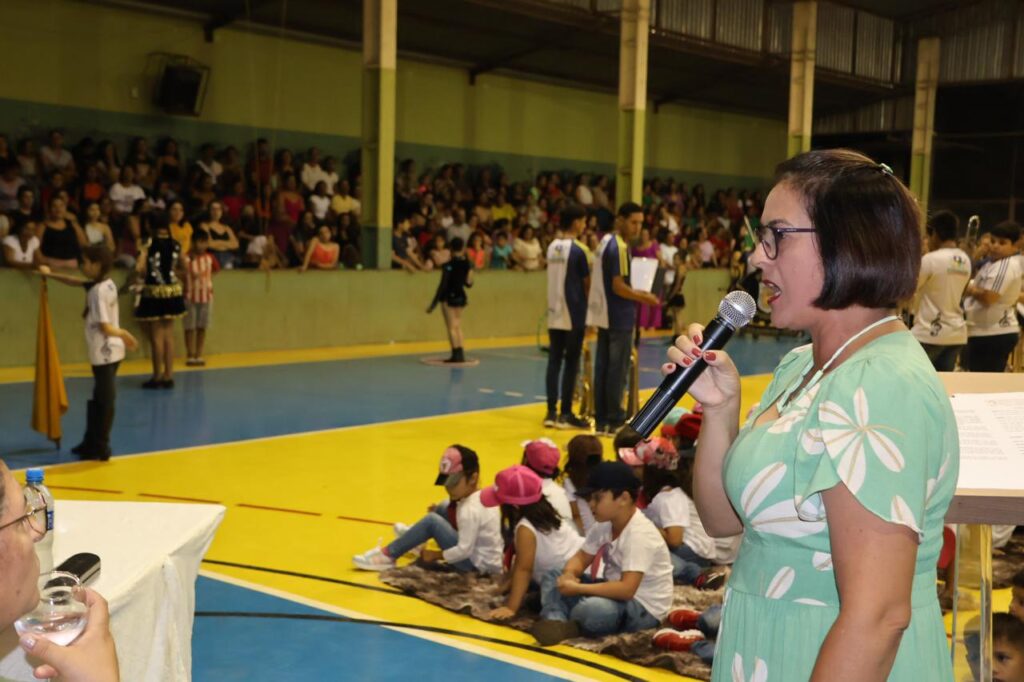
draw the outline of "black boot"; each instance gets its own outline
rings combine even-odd
[[[459,353],[460,349],[453,347],[451,354],[449,358],[443,361],[445,363],[453,363],[462,362],[459,358]]]
[[[94,399],[87,402],[86,427],[86,432],[81,442],[70,451],[77,456],[87,452],[92,452],[95,448],[97,437],[97,433],[100,426],[101,415],[99,415],[98,404]]]
[[[464,363],[465,361],[464,349],[461,347],[457,347],[459,348],[454,349],[454,362],[459,363]]]

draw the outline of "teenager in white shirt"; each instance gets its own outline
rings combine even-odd
[[[937,371],[953,371],[958,356],[967,342],[967,327],[960,301],[970,279],[971,264],[969,256],[956,245],[959,223],[955,214],[949,211],[938,211],[929,219],[927,228],[929,252],[923,257],[917,291],[919,303],[911,332],[920,343]]]
[[[659,530],[670,551],[674,582],[704,588],[707,576],[704,571],[711,566],[716,554],[715,542],[705,531],[691,497],[682,487],[690,488],[692,480],[692,468],[687,466],[680,468],[680,456],[673,444],[667,438],[658,437],[639,443],[636,447],[636,454],[644,462],[643,491],[645,499],[650,500],[643,512]]]
[[[484,507],[480,500],[479,479],[480,472],[477,454],[463,445],[453,445],[446,449],[441,459],[436,485],[444,485],[449,495],[449,501],[440,503],[414,525],[396,524],[395,531],[398,537],[386,547],[378,547],[353,557],[354,564],[360,569],[378,571],[393,568],[398,557],[433,539],[442,548],[441,559],[461,572],[476,571],[488,574],[501,573],[503,543],[500,527],[500,514],[497,509]],[[428,561],[433,558],[425,554],[421,558]]]
[[[524,453],[521,463],[531,469],[541,477],[542,481],[543,493],[559,515],[570,524],[573,524],[573,516],[567,494],[564,488],[556,482],[555,478],[559,475],[560,450],[551,440],[544,438],[524,442]]]
[[[989,261],[981,267],[967,288],[964,306],[967,318],[968,338],[965,363],[968,370],[976,372],[1005,372],[1008,359],[1018,341],[1020,329],[1016,314],[1016,304],[1021,296],[1023,274],[1020,259],[1013,257],[1017,254],[1016,243],[1020,238],[1021,228],[1017,223],[1007,221],[995,226],[990,232]]]
[[[40,243],[38,238],[35,234],[35,223],[26,218],[17,217],[15,221],[15,227],[12,233],[4,237],[2,241],[4,261],[7,266],[18,269],[28,270],[37,268],[41,261]]]
[[[86,246],[82,253],[82,271],[86,279],[68,275],[51,273],[46,265],[40,266],[40,273],[69,285],[86,287],[87,301],[85,320],[85,335],[90,363],[95,382],[92,399],[87,402],[86,432],[82,442],[71,451],[83,459],[109,460],[111,453],[109,437],[114,418],[116,393],[115,380],[120,362],[124,359],[126,350],[135,350],[138,345],[133,335],[119,326],[118,287],[108,276],[113,264],[113,253],[102,244]]]
[[[558,514],[542,492],[542,478],[527,466],[518,465],[499,472],[494,485],[481,491],[481,502],[486,507],[501,507],[502,529],[506,547],[511,548],[513,555],[511,569],[502,584],[502,592],[509,593],[505,604],[491,612],[491,617],[497,620],[507,620],[515,616],[521,607],[530,584],[539,584],[544,575],[553,570],[561,572],[568,560],[573,557],[584,543],[572,524]]]
[[[582,547],[561,572],[551,571],[541,581],[542,618],[530,630],[541,645],[549,646],[580,634],[593,637],[655,628],[671,608],[673,597],[672,566],[667,546],[660,533],[635,505],[641,483],[629,466],[621,462],[602,462],[591,470],[586,488],[579,492],[588,498],[597,523],[588,534]],[[605,565],[604,580],[594,581],[584,578],[583,573],[600,553]]]

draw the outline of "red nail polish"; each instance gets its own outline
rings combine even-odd
[[[709,361],[714,362],[716,358],[716,354],[713,352],[709,352],[705,354],[705,358]]]
[[[692,363],[692,359],[688,357],[684,357],[682,361],[684,365],[688,366]]]
[[[694,357],[698,357],[698,359],[701,355],[701,350],[698,348],[694,348],[691,352]]]
[[[701,343],[701,337],[698,335],[694,335],[693,338],[694,343],[698,344],[699,346]]]

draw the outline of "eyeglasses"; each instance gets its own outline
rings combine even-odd
[[[31,506],[26,498],[26,508],[27,510],[25,514],[11,521],[0,526],[0,531],[16,524],[26,522],[32,532],[40,538],[44,536],[47,532],[46,513],[46,509],[45,505],[39,507]]]
[[[784,235],[794,233],[812,233],[817,231],[813,228],[779,227],[772,225],[761,225],[755,230],[754,234],[757,241],[762,247],[766,257],[770,260],[775,260],[778,255],[778,246]]]

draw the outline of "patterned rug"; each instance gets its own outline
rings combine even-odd
[[[1024,570],[1024,535],[1016,532],[1003,548],[994,550],[993,555],[993,589],[999,589],[1009,588],[1014,575]]]
[[[428,569],[417,566],[408,566],[383,572],[380,576],[384,583],[432,604],[488,622],[494,622],[489,617],[490,611],[504,603],[504,597],[496,593],[498,582],[496,577]],[[710,667],[694,654],[681,652],[670,652],[655,648],[651,642],[654,629],[635,633],[615,635],[601,638],[578,638],[565,641],[566,645],[583,650],[610,655],[640,666],[664,668],[686,676],[702,680],[710,680]],[[674,607],[685,607],[701,611],[722,601],[724,590],[700,591],[688,586],[675,586]],[[526,598],[526,605],[515,618],[503,624],[518,630],[527,631],[538,617],[536,608],[540,602],[535,593]]]

